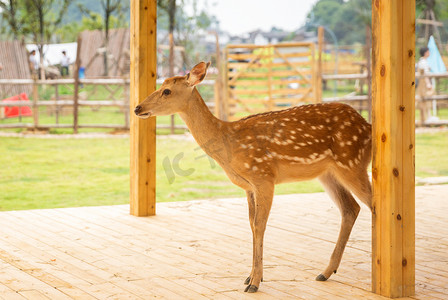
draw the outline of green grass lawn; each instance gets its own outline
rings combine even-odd
[[[91,139],[50,139],[28,138],[10,138],[0,137],[0,210],[11,210],[79,206],[122,204],[129,202],[129,138]],[[230,197],[244,197],[244,192],[229,181],[220,167],[208,159],[193,140],[180,137],[170,138],[161,135],[157,142],[157,202]],[[416,177],[440,176],[448,176],[448,132],[430,134],[417,134],[416,152]],[[275,188],[277,194],[318,192],[323,190],[317,181],[312,181],[279,185]],[[180,160],[178,165],[172,164],[176,157]]]

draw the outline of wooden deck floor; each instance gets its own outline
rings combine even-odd
[[[141,299],[158,298],[181,299],[383,299],[370,292],[370,215],[364,206],[356,224],[338,272],[328,282],[317,282],[313,280],[325,267],[332,251],[339,227],[339,213],[334,205],[325,194],[276,196],[267,229],[265,243],[265,267],[264,280],[257,295],[243,293],[243,282],[250,270],[252,242],[247,216],[246,200],[239,199],[158,204],[158,216],[139,218],[128,215],[129,206],[115,206],[4,212],[0,212],[0,298],[9,299]],[[416,262],[416,299],[448,299],[448,186],[417,187]]]

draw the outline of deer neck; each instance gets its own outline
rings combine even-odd
[[[195,87],[188,101],[187,108],[178,114],[185,123],[198,144],[212,158],[219,162],[226,161],[224,148],[228,145],[222,142],[226,140],[226,129],[225,122],[220,120],[213,115],[210,111],[202,98]]]

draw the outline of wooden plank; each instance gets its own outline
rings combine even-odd
[[[402,173],[404,177],[402,184],[403,196],[402,219],[403,240],[402,265],[403,289],[402,296],[410,296],[415,295],[415,100],[415,32],[415,26],[414,22],[416,15],[415,2],[411,1],[403,1],[402,15],[403,19],[403,33],[402,37],[403,49],[401,57],[403,66],[402,105],[400,111],[402,118],[403,133],[401,150],[403,159],[402,164]]]
[[[372,167],[374,196],[373,201],[372,263],[372,288],[374,292],[389,297],[413,296],[415,285],[415,265],[414,188],[414,82],[415,30],[414,26],[415,14],[415,2],[403,0],[375,1],[372,14],[373,24],[373,138],[373,163]]]
[[[131,68],[130,111],[133,112],[135,107],[156,89],[156,58],[157,52],[156,46],[157,0],[131,0]],[[130,178],[130,214],[137,216],[141,216],[154,215],[156,210],[155,188],[156,122],[156,118],[152,117],[146,120],[139,119],[133,113],[130,122],[131,129],[130,134],[131,153]]]

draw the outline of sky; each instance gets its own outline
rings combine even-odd
[[[261,29],[266,31],[270,30],[273,26],[289,31],[295,30],[304,25],[308,13],[317,0],[207,0],[209,11],[217,17],[220,22],[221,29],[232,34],[239,34]]]

